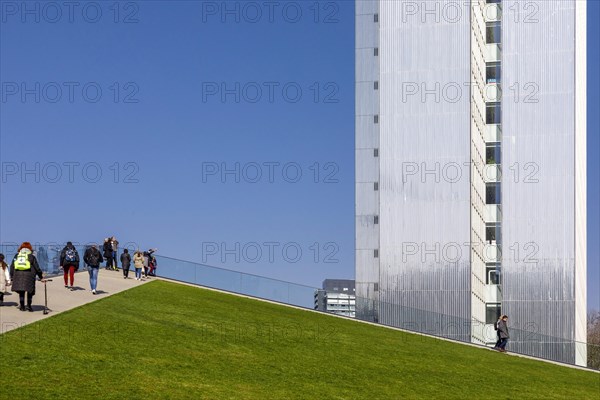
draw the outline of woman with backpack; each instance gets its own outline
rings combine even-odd
[[[32,312],[32,299],[35,294],[35,287],[36,275],[44,283],[43,273],[39,266],[37,259],[33,254],[33,248],[29,242],[23,242],[13,260],[10,267],[10,275],[12,279],[12,291],[19,293],[20,310]],[[25,292],[27,292],[27,306],[25,306]]]
[[[64,278],[65,288],[73,291],[74,279],[74,273],[78,270],[80,262],[80,258],[78,252],[70,240],[62,250],[60,254],[60,268],[62,268],[64,272]],[[70,279],[70,286],[69,283],[69,277]]]

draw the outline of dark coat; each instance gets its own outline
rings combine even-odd
[[[92,267],[98,267],[104,260],[101,253],[100,254],[99,250],[93,247],[90,247],[85,251],[84,256],[84,262],[88,265]],[[95,252],[96,254],[97,262],[93,263],[92,260],[92,256]]]
[[[131,255],[128,253],[124,253],[122,254],[121,254],[120,258],[122,266],[125,269],[129,269],[131,264]]]
[[[501,339],[507,339],[509,338],[509,334],[507,325],[506,321],[502,320],[501,319],[498,323],[498,334]]]
[[[104,257],[108,258],[112,258],[113,252],[113,250],[112,245],[110,241],[106,242],[104,242],[103,249],[103,253]]]
[[[43,273],[39,266],[37,259],[33,254],[29,254],[29,261],[32,267],[28,270],[15,270],[15,263],[17,255],[14,257],[10,267],[10,274],[12,282],[12,290],[16,292],[23,291],[33,294],[35,294],[35,286],[36,276],[42,279],[43,277]]]
[[[60,254],[60,266],[72,265],[76,267],[77,268],[79,268],[80,260],[79,254],[75,248],[74,246],[65,246],[62,250]],[[67,264],[65,264],[66,260],[66,255],[67,249],[70,247],[76,250],[75,251],[76,261],[74,262],[67,262]]]

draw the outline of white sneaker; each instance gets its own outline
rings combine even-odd
[[[96,295],[96,290],[92,290],[92,294]]]

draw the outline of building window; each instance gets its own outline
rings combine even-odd
[[[376,12],[376,14],[374,14],[374,22],[377,23],[379,22],[379,16]]]
[[[374,249],[374,258],[379,258],[379,251],[378,249]]]
[[[486,25],[486,43],[491,44],[497,44],[501,43],[501,24],[498,20],[493,22],[487,22]]]
[[[486,269],[486,284],[489,285],[498,285],[499,283],[499,267],[500,266],[497,265],[493,266],[487,266]]]
[[[490,243],[495,242],[499,243],[500,241],[500,225],[497,223],[486,223],[486,236],[485,240]]]
[[[501,308],[500,303],[486,303],[486,324],[493,324],[497,321],[500,316]]]
[[[500,143],[490,143],[486,145],[486,164],[500,164],[501,162],[501,148]]]
[[[377,124],[379,123],[379,115],[374,115],[374,123]]]
[[[379,157],[379,150],[380,149],[376,148],[374,150],[374,157]]]
[[[379,224],[379,216],[374,216],[374,224]]]
[[[379,83],[378,81],[374,81],[374,90],[378,90],[379,88]]]
[[[486,204],[501,204],[501,187],[499,183],[495,182],[493,183],[486,183]]]
[[[501,3],[501,0],[486,0],[486,3],[489,4],[497,4]]]
[[[495,83],[499,84],[501,81],[501,63],[499,62],[490,62],[486,63],[486,83]]]
[[[379,51],[378,47],[375,47],[374,50],[374,56],[379,56]]]
[[[499,102],[489,102],[491,103],[486,103],[486,124],[500,124],[501,122],[501,103]]]
[[[379,189],[379,184],[378,182],[374,182],[374,191],[378,191]]]

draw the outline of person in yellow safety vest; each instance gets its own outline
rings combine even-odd
[[[10,274],[12,282],[12,291],[19,293],[19,310],[32,312],[32,299],[35,294],[35,287],[36,275],[40,280],[44,281],[43,273],[39,266],[37,259],[33,254],[32,245],[28,242],[23,242],[13,260],[10,267]],[[27,306],[25,306],[25,292],[27,292]]]

